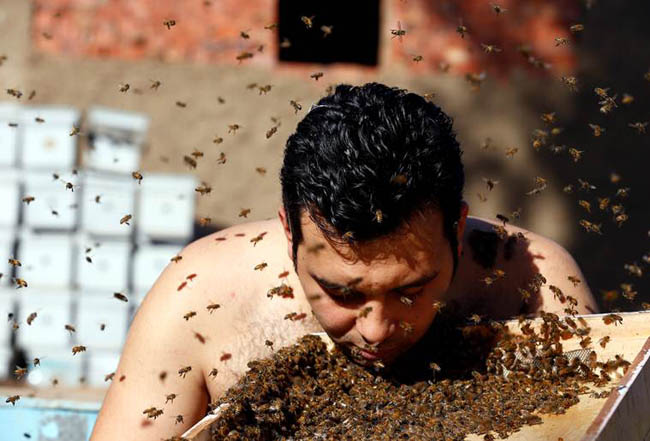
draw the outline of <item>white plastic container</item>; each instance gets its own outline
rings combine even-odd
[[[3,274],[0,278],[0,288],[9,285],[11,276],[12,268],[7,259],[12,256],[14,239],[13,232],[10,230],[0,230],[0,274]]]
[[[34,234],[27,232],[18,240],[17,257],[23,265],[16,268],[18,277],[25,279],[28,285],[27,289],[40,287],[52,289],[66,289],[71,287],[73,266],[73,254],[76,247],[76,241],[73,235],[61,234]]]
[[[182,249],[183,245],[166,245],[144,244],[138,246],[133,256],[133,282],[132,280],[133,291],[147,293],[168,264],[173,264],[170,259],[178,254]]]
[[[83,188],[81,226],[83,231],[94,235],[103,236],[127,237],[132,235],[135,224],[138,220],[135,214],[135,193],[137,184],[131,176],[110,175],[93,172],[85,172],[82,183]],[[134,217],[127,223],[121,224],[121,219],[128,214]],[[99,202],[96,201],[99,195]]]
[[[82,296],[97,294],[103,296],[107,294],[111,295],[115,292],[125,292],[128,288],[128,272],[131,260],[132,248],[131,243],[125,240],[95,240],[87,237],[80,242],[80,246],[76,261],[76,285],[82,292]],[[88,256],[92,262],[87,261]],[[89,247],[91,251],[86,252]]]
[[[58,173],[59,179],[55,179],[52,172],[38,171],[29,171],[25,173],[24,188],[24,196],[34,196],[35,200],[23,206],[23,221],[25,226],[34,229],[73,230],[77,224],[80,210],[79,205],[80,194],[79,187],[80,176],[71,172]],[[72,188],[68,188],[67,183],[72,184]]]
[[[27,294],[18,296],[19,318],[20,327],[17,331],[18,344],[30,352],[32,348],[47,348],[52,347],[67,348],[67,352],[72,350],[72,340],[70,332],[65,329],[65,324],[72,324],[71,307],[72,295],[70,291],[64,290],[32,290]],[[27,317],[34,312],[38,313],[30,326],[26,322]]]
[[[124,343],[127,328],[128,312],[128,304],[115,298],[111,294],[99,297],[93,297],[85,295],[81,295],[77,303],[76,340],[90,348],[107,350],[120,351]],[[105,328],[102,330],[102,323]]]

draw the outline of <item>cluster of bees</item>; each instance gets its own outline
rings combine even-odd
[[[585,394],[600,399],[608,396],[612,378],[625,372],[630,363],[619,356],[600,362],[595,350],[585,349],[583,356],[573,356],[563,351],[563,341],[578,337],[583,348],[590,347],[590,328],[584,319],[545,313],[536,321],[520,317],[519,332],[511,332],[506,325],[496,322],[466,324],[452,314],[443,313],[430,332],[418,343],[417,354],[388,368],[380,366],[374,372],[357,364],[337,348],[330,352],[318,336],[305,336],[297,344],[276,351],[271,358],[250,362],[247,374],[219,401],[211,404],[212,409],[220,408],[220,417],[210,428],[214,440],[325,439],[431,439],[464,440],[468,434],[480,434],[486,441],[507,437],[525,425],[541,424],[541,414],[563,414]],[[604,323],[615,325],[622,321],[621,315],[611,314],[603,317]],[[602,348],[608,344],[609,337],[605,336],[598,342]]]

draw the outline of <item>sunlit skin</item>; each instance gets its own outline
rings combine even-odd
[[[452,281],[453,259],[450,243],[444,235],[442,214],[438,209],[430,208],[414,216],[396,232],[358,246],[330,242],[304,210],[301,216],[303,239],[298,248],[297,274],[315,317],[332,340],[354,355],[355,347],[363,352],[353,357],[362,364],[369,364],[378,360],[385,364],[391,363],[422,337],[434,319],[437,312],[433,306],[435,301],[444,299]],[[459,247],[456,251],[460,255],[468,207],[464,203],[457,230]],[[282,208],[280,214],[288,241],[288,254],[292,258],[292,241]],[[405,322],[412,326],[412,332],[406,332],[399,322]],[[345,287],[356,278],[358,282],[345,294]],[[319,244],[325,245],[317,251],[312,250]]]

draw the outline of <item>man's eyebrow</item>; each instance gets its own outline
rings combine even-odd
[[[440,271],[437,270],[432,273],[428,275],[423,276],[416,280],[407,284],[397,287],[392,289],[392,291],[400,291],[411,288],[416,287],[422,286],[426,284],[437,277]],[[310,276],[323,286],[330,289],[347,289],[354,294],[359,292],[350,286],[343,285],[333,282],[331,282],[310,272],[309,271]]]

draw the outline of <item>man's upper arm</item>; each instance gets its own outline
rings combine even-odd
[[[558,287],[564,296],[572,296],[577,302],[576,311],[580,314],[590,314],[598,312],[598,307],[585,278],[576,262],[569,252],[560,245],[549,239],[542,239],[539,248],[539,254],[544,258],[536,260],[539,271],[547,280],[540,290],[540,301],[535,304],[530,312],[536,312],[543,311],[556,313],[560,315],[565,315],[564,309],[570,306],[568,301],[562,302],[550,287]]]
[[[200,254],[202,245],[196,242],[186,247],[181,254],[184,259],[177,263],[170,263],[162,273],[145,298],[131,326],[118,367],[99,414],[91,439],[93,441],[134,440],[157,440],[179,435],[205,415],[209,398],[199,363],[200,348],[192,342],[192,333],[182,317],[190,308],[193,301],[191,289],[178,291],[177,287],[187,278],[193,255]],[[153,407],[165,412],[154,420],[143,414],[144,410]],[[189,366],[193,367],[183,378],[178,374],[179,369]],[[169,393],[178,395],[172,401],[166,402],[166,397]],[[176,415],[183,415],[183,423],[176,423]],[[165,378],[160,377],[162,372],[166,373]]]

